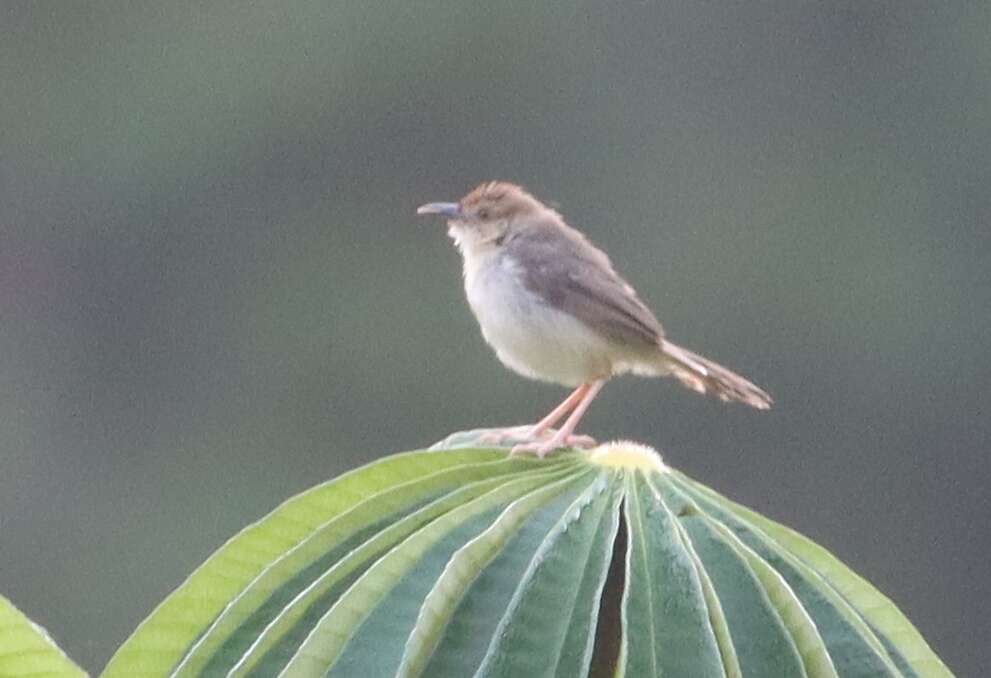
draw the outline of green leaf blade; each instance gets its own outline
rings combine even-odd
[[[565,507],[556,502],[525,520],[506,514],[484,534],[466,545],[456,554],[427,597],[416,626],[409,638],[398,676],[434,675],[471,675],[480,664],[491,638],[529,563]]]
[[[692,483],[679,479],[679,486],[692,496],[707,514],[724,524],[761,558],[783,577],[813,621],[826,647],[838,675],[859,678],[879,678],[883,676],[901,676],[885,649],[859,614],[816,573],[754,525],[733,513],[717,499],[700,490]]]
[[[565,490],[573,479],[567,476],[548,485],[542,476],[526,477],[491,492],[450,512],[413,535],[375,564],[334,606],[319,622],[285,668],[285,676],[310,676],[316,668],[323,674],[334,666],[352,637],[369,615],[408,574],[415,587],[422,587],[436,580],[448,558],[469,539],[486,528],[497,516],[514,502],[531,493],[540,500],[533,502],[535,508]],[[431,557],[425,569],[418,569],[421,559],[429,553]],[[484,515],[464,531],[461,527],[469,520]],[[413,599],[422,588],[409,595]]]
[[[628,529],[630,536],[627,558],[627,581],[623,605],[623,648],[621,654],[622,668],[625,676],[673,676],[724,677],[726,673],[705,599],[703,588],[692,558],[674,524],[674,514],[637,472],[629,476],[626,509]]]
[[[285,657],[298,645],[324,612],[383,554],[423,526],[463,504],[521,477],[521,472],[500,474],[471,482],[472,476],[457,475],[457,479],[468,483],[451,491],[451,484],[444,487],[450,491],[423,505],[415,504],[411,512],[393,515],[393,522],[377,529],[356,534],[344,544],[349,547],[344,554],[339,546],[321,557],[285,585],[291,585],[294,594],[288,601],[284,596],[268,609],[269,601],[254,614],[263,614],[267,625],[257,631],[248,624],[243,625],[227,643],[238,643],[229,664],[218,664],[216,655],[205,669],[220,672],[234,668],[233,675],[248,675],[264,657],[267,671],[274,671],[275,656]],[[561,474],[561,467],[553,466],[544,471],[533,471],[529,478]],[[363,503],[372,505],[372,510],[382,511],[380,494]]]
[[[88,674],[70,660],[49,635],[45,629],[33,622],[4,597],[0,595],[0,676],[7,678],[83,678]]]
[[[742,673],[749,676],[801,676],[806,674],[796,646],[745,557],[703,516],[696,514],[684,518],[682,522],[712,581],[722,609],[725,615]]]
[[[329,674],[341,678],[351,675],[403,675],[406,650],[415,642],[412,638],[424,627],[444,622],[444,614],[451,609],[434,595],[439,591],[447,593],[450,585],[463,578],[473,579],[491,557],[489,549],[500,549],[507,539],[518,532],[524,524],[537,531],[554,520],[588,483],[587,474],[567,476],[552,484],[534,490],[508,505],[483,531],[473,533],[461,542],[454,551],[445,551],[442,558],[428,568],[418,567],[405,587],[406,605],[385,604],[379,607],[351,640]]]
[[[416,451],[384,458],[311,489],[287,501],[262,520],[248,527],[230,540],[201,566],[141,624],[132,636],[115,654],[102,675],[123,678],[158,677],[179,672],[198,675],[235,630],[257,613],[259,608],[289,577],[287,573],[266,577],[268,571],[292,560],[292,554],[301,553],[297,548],[326,525],[353,509],[368,497],[401,485],[461,467],[493,471],[494,476],[513,468],[519,471],[537,467],[532,459],[506,460],[506,454],[497,450],[464,449],[441,452]],[[236,657],[236,652],[223,663],[227,664]]]
[[[506,450],[474,449],[484,431],[454,435],[437,446],[445,451],[407,453],[386,458],[294,497],[226,543],[147,619],[111,660],[104,676],[298,676],[507,677],[577,678],[594,669],[596,678],[803,676],[809,678],[950,676],[949,671],[890,601],[819,546],[667,467],[653,449],[629,443],[609,444],[587,452],[565,452],[544,460],[507,456]],[[0,675],[6,675],[3,639],[0,635]]]
[[[901,671],[908,676],[947,677],[953,674],[932,650],[918,631],[892,601],[824,548],[791,529],[742,506],[726,500],[735,513],[751,521],[809,566],[813,568],[839,593],[859,611],[882,641]]]
[[[548,532],[523,573],[503,616],[491,637],[489,646],[475,675],[480,678],[519,676],[552,676],[556,674],[562,657],[562,651],[574,624],[576,606],[589,607],[593,601],[581,600],[582,588],[576,585],[584,576],[594,544],[593,537],[604,532],[600,529],[607,510],[616,506],[616,475],[603,473],[573,503]],[[595,626],[585,616],[574,629],[579,636],[572,643],[582,648],[581,663],[588,663],[583,656]],[[586,597],[596,594],[593,588],[584,590]]]

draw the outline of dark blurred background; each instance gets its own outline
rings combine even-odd
[[[763,414],[700,398],[666,381],[616,380],[592,407],[585,429],[601,438],[628,437],[655,444],[670,464],[821,542],[894,599],[959,676],[980,676],[987,660],[989,482],[991,289],[991,5],[985,2],[800,2],[530,3],[265,1],[64,3],[6,1],[0,16],[0,589],[93,672],[147,613],[228,537],[293,493],[382,455],[431,443],[456,429],[525,422],[548,409],[565,391],[523,380],[502,368],[484,344],[462,296],[459,261],[439,222],[412,214],[422,201],[456,199],[482,179],[520,181],[605,247],[677,340],[748,375],[776,396],[777,408]]]

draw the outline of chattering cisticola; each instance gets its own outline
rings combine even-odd
[[[494,181],[481,184],[458,202],[423,204],[416,213],[441,215],[448,219],[449,233],[463,256],[465,291],[485,338],[505,365],[527,377],[574,387],[574,391],[544,419],[531,426],[504,430],[503,434],[527,439],[513,448],[513,452],[532,452],[542,457],[558,447],[594,445],[589,437],[575,435],[575,427],[607,379],[624,372],[650,376],[672,376],[696,392],[711,394],[725,401],[738,401],[759,409],[768,409],[772,401],[766,392],[728,369],[669,341],[656,317],[627,282],[616,273],[607,255],[588,241],[582,233],[565,223],[561,216],[515,184]],[[570,412],[566,422],[552,435],[550,429]]]

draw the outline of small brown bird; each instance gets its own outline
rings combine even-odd
[[[607,255],[590,243],[582,233],[566,224],[560,215],[515,184],[494,181],[480,185],[457,203],[431,203],[420,206],[416,213],[447,216],[449,233],[463,256],[465,293],[480,326],[483,336],[506,366],[527,377],[577,388],[542,420],[531,426],[500,430],[496,438],[523,437],[527,442],[515,446],[512,452],[533,452],[541,457],[559,447],[595,445],[591,437],[574,435],[578,423],[607,379],[626,372],[647,376],[672,376],[696,392],[712,394],[724,401],[739,401],[758,409],[768,409],[772,401],[768,393],[731,371],[667,340],[659,322],[630,285],[615,272]],[[552,436],[549,430],[570,412],[566,421]]]

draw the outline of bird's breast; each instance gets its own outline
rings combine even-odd
[[[505,253],[497,252],[484,257],[465,258],[465,287],[469,303],[480,325],[484,338],[495,350],[500,360],[513,370],[528,377],[569,385],[575,385],[608,376],[611,372],[611,348],[607,340],[595,333],[574,316],[552,306],[525,286],[522,265]]]

